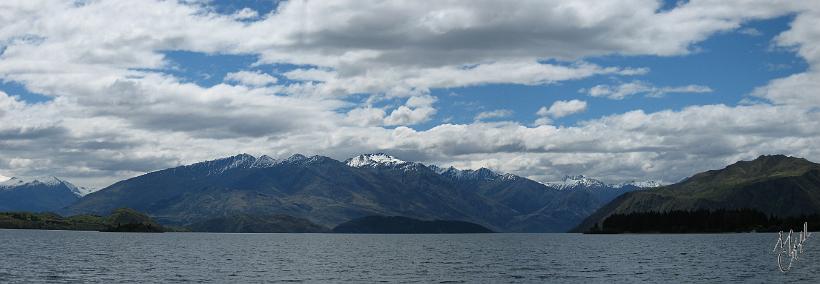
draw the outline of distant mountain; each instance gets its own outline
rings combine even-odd
[[[497,173],[488,169],[467,170],[447,169],[401,160],[383,153],[358,155],[343,162],[321,156],[308,157],[297,154],[281,161],[265,156],[258,158],[245,154],[157,171],[119,182],[86,196],[62,212],[69,214],[93,213],[102,214],[119,207],[129,207],[145,212],[163,223],[184,226],[212,219],[241,215],[264,216],[281,214],[307,219],[322,226],[331,227],[356,218],[373,215],[400,216],[422,219],[458,220],[476,223],[496,231],[535,232],[561,232],[571,228],[608,201],[620,191],[576,190],[560,190],[519,176]]]
[[[85,193],[84,189],[73,185],[69,182],[53,177],[22,178],[14,177],[6,181],[0,183],[0,211],[26,211],[37,212],[54,211],[63,208],[76,201]]]
[[[353,233],[376,234],[440,234],[477,233],[492,233],[493,231],[480,225],[472,223],[460,221],[435,220],[431,221],[421,220],[398,216],[368,216],[359,218],[340,224],[333,229],[333,233]]]
[[[383,153],[378,153],[374,154],[366,154],[357,156],[349,159],[345,161],[345,164],[351,167],[358,168],[396,168],[411,167],[416,163],[407,162],[385,154]]]
[[[581,175],[575,176],[566,176],[559,182],[547,182],[545,185],[562,190],[572,190],[576,189],[591,190],[599,189],[606,190],[628,189],[649,188],[661,187],[663,185],[659,182],[651,180],[645,181],[632,181],[623,183],[613,184],[605,183],[599,180]]]
[[[560,190],[568,189],[576,189],[601,188],[614,187],[607,184],[599,180],[591,178],[586,177],[582,175],[575,176],[566,176],[559,182],[550,182],[545,184]]]
[[[229,216],[210,219],[190,225],[189,227],[192,231],[199,232],[214,232],[237,233],[321,233],[331,231],[327,228],[316,224],[306,219],[293,217],[286,215],[259,215],[238,214]]]
[[[679,211],[714,210],[722,209],[729,210],[750,209],[768,215],[779,217],[791,217],[801,215],[820,214],[820,165],[801,158],[774,155],[772,156],[761,156],[752,161],[741,161],[719,170],[712,170],[697,174],[678,183],[647,191],[637,191],[622,195],[598,210],[578,226],[574,231],[586,231],[613,214],[626,214],[636,212],[656,212]]]
[[[603,205],[609,202],[615,198],[625,193],[642,189],[651,189],[661,186],[661,183],[656,181],[644,181],[640,182],[636,181],[624,182],[626,183],[611,184],[595,179],[581,175],[574,176],[566,176],[559,182],[549,182],[544,184],[560,190],[577,191],[586,191]]]

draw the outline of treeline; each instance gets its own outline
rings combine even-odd
[[[128,208],[121,208],[114,211],[108,216],[86,215],[80,215],[65,217],[52,213],[12,212],[0,212],[0,229],[26,229],[59,230],[99,231],[118,232],[162,232],[168,229],[158,224],[146,215]]]
[[[736,210],[706,210],[686,211],[642,212],[624,214],[614,214],[608,217],[601,223],[594,226],[588,233],[710,233],[733,232],[773,232],[793,230],[802,230],[804,222],[808,222],[808,229],[813,232],[820,228],[820,214],[786,217],[769,216],[759,211],[751,209],[740,209]]]

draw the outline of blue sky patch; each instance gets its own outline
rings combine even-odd
[[[0,90],[11,96],[17,96],[21,100],[27,103],[37,103],[48,102],[54,99],[51,97],[29,91],[26,87],[19,83],[11,81],[6,81],[0,80]]]

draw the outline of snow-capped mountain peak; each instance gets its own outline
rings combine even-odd
[[[277,160],[271,157],[266,155],[261,156],[255,160],[251,166],[253,168],[265,168],[274,166],[277,162]]]
[[[281,162],[286,163],[290,163],[299,162],[307,159],[307,157],[301,154],[297,154],[299,153],[292,155],[286,159]]]
[[[562,180],[565,184],[575,185],[590,186],[603,186],[607,185],[603,182],[599,180],[581,175],[571,176],[567,175],[569,176],[565,176]]]
[[[17,186],[37,185],[54,186],[59,185],[64,182],[56,177],[50,176],[45,177],[35,177],[27,178],[13,177],[8,180],[4,182],[0,183],[0,188],[19,187]]]
[[[544,184],[551,187],[559,189],[567,189],[579,187],[587,188],[594,187],[607,187],[607,184],[599,180],[591,178],[582,175],[578,175],[572,176],[568,175],[563,177],[561,181],[557,182],[550,182]]]
[[[649,181],[632,181],[619,184],[617,186],[621,187],[628,186],[633,186],[641,188],[653,188],[663,186],[663,183],[657,181],[651,180],[647,180]]]
[[[348,166],[357,168],[370,167],[391,167],[405,165],[409,163],[389,155],[382,153],[377,153],[373,154],[363,154],[349,159],[345,162]]]
[[[222,169],[222,171],[237,168],[245,168],[253,165],[256,160],[256,158],[251,155],[243,153],[229,158],[231,160],[229,164]]]
[[[618,189],[626,187],[647,188],[652,188],[662,186],[660,182],[649,180],[651,181],[633,181],[615,184],[608,184],[596,179],[580,175],[571,176],[567,175],[560,182],[549,182],[544,184],[554,188],[561,189],[584,188],[609,188]]]
[[[3,182],[0,182],[0,190],[12,190],[25,187],[37,187],[41,186],[51,188],[58,188],[62,186],[67,187],[74,195],[82,196],[92,192],[86,188],[78,187],[71,183],[53,176],[47,176],[45,177],[31,177],[29,178],[13,177]]]

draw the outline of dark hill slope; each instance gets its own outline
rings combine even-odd
[[[189,227],[192,231],[199,232],[249,233],[321,233],[330,231],[328,228],[315,224],[306,219],[293,217],[286,215],[256,215],[239,214],[231,216],[221,217],[207,220],[193,224]]]
[[[676,211],[752,209],[770,215],[781,217],[820,214],[820,165],[801,158],[773,155],[775,156],[762,156],[752,161],[741,161],[719,170],[712,170],[697,174],[681,182],[649,191],[637,191],[624,194],[599,209],[578,226],[574,231],[587,231],[613,213],[625,214],[635,212],[659,212]]]

